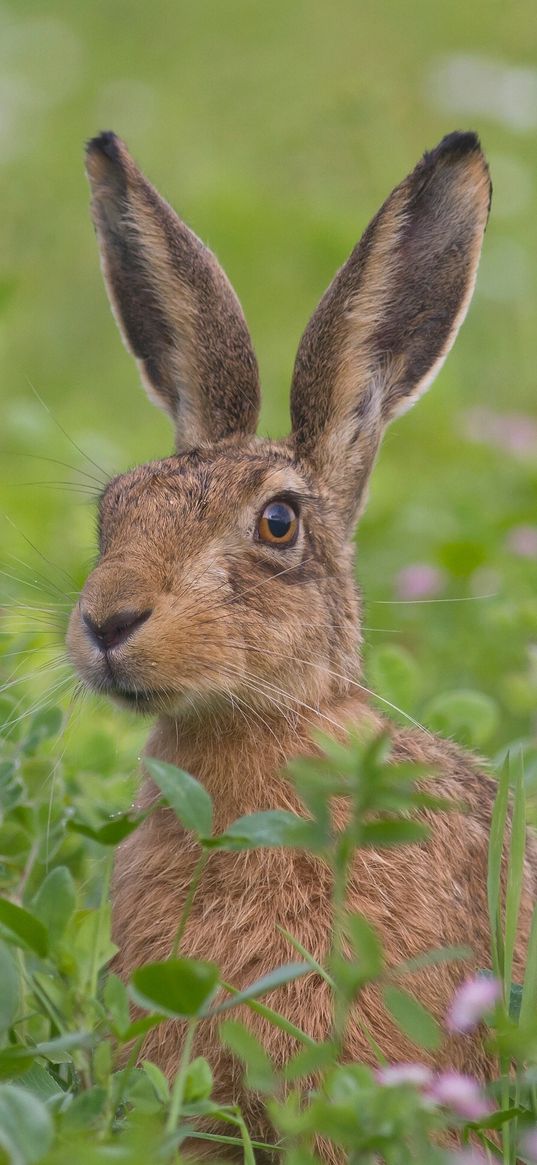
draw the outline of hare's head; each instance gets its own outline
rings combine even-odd
[[[443,363],[471,299],[490,199],[489,174],[476,136],[458,132],[444,139],[391,194],[324,295],[300,342],[291,388],[291,436],[280,443],[255,437],[259,403],[258,367],[239,302],[215,258],[145,180],[119,139],[107,132],[88,144],[88,169],[105,281],[125,342],[137,360],[148,394],[173,419],[176,453],[111,480],[100,501],[100,556],[72,615],[68,636],[71,656],[85,683],[140,710],[177,714],[200,700],[293,711],[293,701],[311,706],[336,695],[356,673],[360,635],[358,603],[353,578],[353,533],[384,427],[423,393]]]

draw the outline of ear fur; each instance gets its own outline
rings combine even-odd
[[[490,207],[491,187],[487,166],[476,134],[453,132],[420,161],[412,173],[393,191],[326,292],[303,335],[295,363],[291,394],[293,437],[297,455],[311,464],[328,488],[347,525],[354,522],[385,424],[409,407],[428,388],[446,357],[466,314],[473,291],[482,241]]]
[[[193,447],[203,440],[217,440],[232,434],[255,433],[259,408],[259,385],[257,364],[240,304],[217,260],[152,187],[134,163],[122,141],[109,131],[91,140],[87,147],[87,172],[92,192],[92,212],[101,252],[103,272],[111,304],[127,347],[136,357],[148,395],[170,415],[176,427],[178,450]]]

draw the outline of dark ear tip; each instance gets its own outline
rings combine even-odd
[[[441,156],[449,155],[453,157],[463,157],[475,153],[482,153],[480,141],[476,132],[472,131],[453,131],[442,139],[439,144],[432,153]]]
[[[109,193],[112,188],[123,190],[127,176],[132,166],[127,150],[121,139],[112,131],[105,131],[86,142],[86,171],[91,185],[94,190],[98,190],[100,186],[104,185]]]
[[[488,199],[488,211],[490,207],[492,192],[492,185],[486,159],[482,149],[479,137],[475,131],[454,131],[444,137],[432,151],[425,153],[415,172],[425,178],[438,168],[455,165],[460,162],[466,162],[478,177],[478,184],[482,186],[483,191]]]
[[[99,155],[106,157],[108,160],[116,163],[120,160],[121,152],[121,142],[117,135],[112,131],[103,131],[86,143],[86,153],[88,157]]]

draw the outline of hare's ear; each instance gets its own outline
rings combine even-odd
[[[259,409],[259,389],[257,365],[244,317],[236,295],[214,256],[165,203],[135,165],[123,142],[109,131],[90,141],[87,148],[87,170],[92,192],[92,211],[101,251],[103,271],[112,307],[127,346],[136,358],[149,396],[170,415],[176,427],[178,450],[237,433],[254,433]]]
[[[448,353],[466,313],[472,295],[491,195],[488,169],[477,138],[473,133],[452,133],[420,161],[413,172],[393,191],[324,295],[301,340],[295,364],[291,397],[293,436],[298,457],[311,464],[337,505],[347,526],[356,518],[385,423],[410,407],[432,381]]]

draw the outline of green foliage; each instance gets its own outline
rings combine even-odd
[[[147,964],[135,971],[132,980],[132,996],[139,1005],[150,1010],[155,1010],[172,1017],[190,1017],[200,1014],[202,1007],[211,996],[218,981],[218,968],[212,964],[191,960],[169,960],[162,962],[156,962]]]
[[[426,720],[433,730],[445,736],[450,736],[471,748],[482,747],[490,740],[497,728],[499,719],[498,710],[494,701],[483,693],[463,690],[442,693],[432,700],[426,710]]]
[[[248,1165],[265,1143],[254,1140],[238,1107],[216,1100],[211,1066],[195,1052],[197,1028],[218,1021],[221,1044],[243,1065],[245,1086],[264,1098],[284,1165],[315,1164],[315,1138],[328,1138],[333,1150],[358,1163],[445,1165],[451,1159],[437,1147],[437,1135],[445,1129],[473,1130],[485,1146],[492,1130],[501,1129],[505,1162],[514,1165],[520,1139],[536,1119],[534,1083],[537,1060],[535,1005],[537,923],[533,923],[525,984],[511,982],[525,842],[525,793],[519,756],[505,763],[500,775],[490,843],[489,903],[493,929],[493,966],[503,985],[503,997],[491,1018],[490,1038],[500,1054],[502,1074],[489,1088],[496,1103],[493,1113],[472,1121],[434,1100],[434,1090],[413,1080],[383,1078],[389,1068],[375,1032],[362,1028],[378,1070],[344,1060],[346,1024],[359,1021],[360,993],[374,985],[380,989],[388,1012],[419,1053],[439,1048],[442,1028],[403,980],[418,968],[469,955],[462,949],[428,951],[395,967],[387,963],[378,935],[364,916],[345,907],[346,884],[355,848],[416,844],[427,835],[419,813],[451,808],[434,796],[434,782],[419,765],[392,764],[387,736],[342,745],[320,736],[321,756],[292,763],[292,778],[308,815],[268,813],[239,818],[221,835],[212,834],[212,798],[192,777],[171,766],[149,762],[165,802],[199,839],[200,861],[169,958],[137,968],[128,986],[106,967],[115,950],[110,937],[109,883],[113,850],[140,819],[111,807],[111,821],[99,821],[74,776],[60,775],[52,859],[46,859],[50,824],[40,812],[39,791],[26,786],[26,756],[43,759],[55,738],[22,735],[17,772],[7,772],[1,839],[13,837],[12,825],[23,831],[12,854],[4,856],[3,876],[8,893],[0,899],[0,1154],[15,1165],[60,1165],[76,1158],[94,1165],[117,1159],[131,1165],[150,1159],[174,1162],[186,1137],[239,1147]],[[180,941],[203,869],[219,849],[278,847],[284,845],[309,850],[330,864],[334,875],[332,944],[326,967],[318,963],[290,933],[284,935],[302,959],[279,967],[241,989],[222,980],[217,965],[179,957]],[[292,992],[298,979],[313,974],[323,979],[330,992],[333,1020],[327,1038],[318,1042],[264,1002],[280,986]],[[171,1081],[141,1050],[148,1031],[171,1019],[183,1029],[182,1053]],[[286,1065],[277,1064],[247,1024],[251,1010],[295,1041]],[[507,891],[503,902],[499,891],[509,786],[513,788],[512,826],[507,840]],[[333,796],[346,798],[350,809],[345,824],[334,830],[329,806]],[[206,1117],[217,1118],[217,1133],[207,1130]],[[141,1009],[132,1016],[129,998]],[[121,823],[115,835],[106,826]],[[90,819],[88,829],[72,829]]]
[[[180,822],[188,829],[200,836],[210,836],[212,828],[212,805],[210,797],[202,785],[191,776],[172,765],[147,757],[145,764],[151,776],[160,789],[167,803],[174,811]]]
[[[440,1046],[441,1038],[440,1028],[437,1022],[416,998],[407,992],[388,983],[384,989],[383,995],[386,1006],[397,1022],[400,1027],[418,1047],[434,1050]]]

